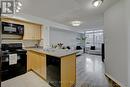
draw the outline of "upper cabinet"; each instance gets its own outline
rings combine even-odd
[[[44,27],[40,24],[34,23],[22,20],[11,18],[2,18],[2,21],[6,22],[19,24],[24,25],[24,31],[23,40],[41,40],[42,39],[41,36],[42,27]]]
[[[42,26],[40,25],[28,23],[29,24],[25,24],[25,29],[23,39],[26,40],[41,40],[41,30]]]

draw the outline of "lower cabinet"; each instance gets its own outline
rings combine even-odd
[[[38,74],[45,79],[46,79],[46,55],[35,52],[31,51],[28,51],[27,54],[27,67],[28,71],[31,70],[32,70]]]

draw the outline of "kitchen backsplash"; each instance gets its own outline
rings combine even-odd
[[[3,40],[2,38],[2,43],[22,43],[23,45],[23,47],[34,47],[36,43],[37,44],[40,45],[38,40],[25,40],[19,39],[23,37],[16,35],[9,35],[3,34],[2,36]]]
[[[2,43],[22,43],[23,45],[23,47],[31,47],[36,46],[34,45],[40,43],[38,41],[26,40],[27,41],[21,40],[2,40]]]

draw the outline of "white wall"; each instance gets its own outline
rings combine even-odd
[[[76,38],[80,36],[80,34],[76,32],[65,30],[52,27],[50,27],[50,37],[49,35],[50,39],[50,45],[56,45],[58,43],[63,43],[65,47],[66,46],[76,46],[77,45],[77,41]]]
[[[127,22],[128,30],[128,71],[129,69],[128,74],[128,87],[130,87],[130,0],[126,0],[126,4],[127,12],[127,20],[128,24]]]
[[[51,28],[49,26],[45,26],[42,32],[43,34],[42,33],[43,37],[42,35],[43,39],[43,45],[41,45],[45,48],[51,47],[50,46],[50,38],[49,34],[50,30],[49,28]]]
[[[128,61],[127,63],[128,59],[128,32],[127,27],[126,23],[127,25],[125,10],[126,10],[125,1],[126,0],[120,0],[119,2],[107,10],[104,15],[104,32],[105,38],[106,54],[105,64],[106,66],[106,73],[109,75],[115,80],[123,87],[128,87]]]

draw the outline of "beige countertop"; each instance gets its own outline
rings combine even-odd
[[[28,50],[40,53],[52,56],[60,58],[63,57],[73,54],[74,54],[78,51],[67,50],[59,49],[49,49],[45,50],[42,48],[26,48],[26,50]]]

